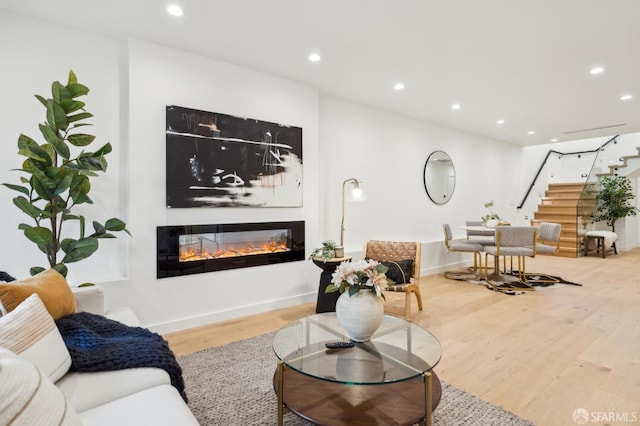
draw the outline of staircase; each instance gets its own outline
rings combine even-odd
[[[577,223],[578,219],[576,214],[578,201],[584,188],[584,183],[559,183],[557,184],[550,184],[535,213],[531,221],[532,225],[536,226],[541,222],[551,222],[561,224],[561,232],[558,252],[553,255],[563,257],[570,257],[574,258],[579,256],[578,249],[578,230],[584,228],[584,224]],[[595,192],[592,199],[595,201]]]
[[[630,167],[634,170],[638,167],[638,159],[640,159],[640,147],[636,147],[637,155],[624,156],[620,158],[620,164],[609,165],[609,172],[595,174],[599,178],[606,176],[617,176],[619,169]]]

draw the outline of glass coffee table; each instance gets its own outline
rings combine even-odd
[[[431,415],[441,398],[441,384],[433,369],[441,359],[441,346],[437,339],[427,330],[401,318],[385,316],[381,326],[369,341],[361,343],[355,342],[353,347],[341,349],[328,349],[325,343],[348,340],[334,313],[323,313],[305,317],[289,324],[276,332],[273,341],[273,349],[279,360],[277,369],[274,375],[274,387],[278,397],[278,424],[282,425],[285,408],[314,424],[339,425],[411,425],[416,424],[431,425]]]

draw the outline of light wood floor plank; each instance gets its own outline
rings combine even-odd
[[[423,277],[421,281],[425,310],[418,311],[414,300],[414,322],[430,330],[441,342],[444,356],[436,369],[443,380],[515,413],[539,425],[572,425],[572,412],[579,407],[589,411],[616,412],[630,420],[633,413],[640,418],[640,248],[602,259],[598,257],[562,258],[540,256],[527,260],[527,270],[560,276],[584,286],[557,285],[528,294],[516,296],[503,295],[473,284],[448,280],[441,275]],[[164,335],[177,356],[276,330],[293,320],[313,312],[316,306],[312,303]],[[403,294],[387,293],[386,312],[402,316],[404,299]],[[588,424],[640,424],[640,419],[636,423],[601,421]]]

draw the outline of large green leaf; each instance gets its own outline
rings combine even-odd
[[[51,127],[40,123],[39,127],[46,141],[51,144],[57,153],[63,158],[68,160],[70,157],[70,151],[68,146],[64,142],[56,133]]]
[[[93,221],[93,227],[95,232],[94,236],[98,236],[105,233],[107,231],[106,230],[105,226],[100,223],[96,221]]]
[[[83,102],[72,99],[65,99],[60,102],[60,105],[67,115],[68,114],[80,110],[85,107],[85,103]],[[67,118],[67,124],[69,121],[67,116]]]
[[[67,85],[67,88],[72,97],[75,98],[81,96],[86,95],[90,92],[88,87],[78,83],[71,83]]]
[[[39,245],[47,246],[51,246],[53,242],[53,235],[50,229],[43,227],[32,227],[24,231],[25,236],[31,241]]]
[[[107,165],[106,159],[102,156],[94,156],[92,152],[79,155],[77,160],[78,164],[85,169],[93,171],[106,171]]]
[[[60,248],[66,253],[72,250],[72,244],[75,244],[77,240],[70,238],[64,238],[60,243]]]
[[[18,229],[23,230],[23,231],[27,229],[32,228],[32,226],[24,223],[20,223],[22,224],[19,224]]]
[[[30,192],[28,188],[21,186],[12,184],[4,183],[2,184],[7,187],[9,187],[8,188],[19,192],[24,194],[28,196]]]
[[[39,95],[35,95],[35,96],[39,101],[42,105],[46,107],[47,105],[48,100],[45,98]]]
[[[51,177],[53,187],[52,185],[51,191],[54,195],[58,195],[63,193],[68,190],[71,184],[74,174],[69,170],[65,168],[57,168],[51,167],[46,171],[52,170],[56,173],[52,176],[48,173],[45,173]]]
[[[95,136],[87,134],[75,134],[73,135],[69,135],[67,138],[69,142],[75,146],[84,146],[88,145],[94,141],[95,140]]]
[[[31,276],[34,276],[41,272],[45,271],[46,270],[44,267],[36,266],[38,267],[34,267],[30,268],[30,272]]]
[[[42,163],[46,163],[48,165],[52,164],[52,160],[45,150],[40,147],[37,142],[28,136],[20,133],[18,140],[18,147],[19,149],[18,154]]]
[[[110,143],[106,143],[106,144],[96,151],[95,152],[94,154],[99,156],[101,155],[103,156],[108,154],[112,151],[112,147]]]
[[[13,203],[21,210],[29,216],[36,220],[42,212],[42,210],[36,206],[32,204],[27,198],[20,196],[13,199]]]
[[[53,195],[52,190],[55,186],[52,181],[52,180],[47,177],[45,173],[39,170],[35,169],[31,172],[33,173],[30,182],[32,187],[41,198],[47,200],[51,199]]]
[[[55,265],[54,265],[52,269],[56,270],[58,272],[65,277],[66,277],[68,272],[68,268],[63,263],[59,263]]]
[[[70,116],[68,116],[68,121],[69,123],[73,123],[77,121],[87,119],[93,117],[93,114],[92,114],[88,112],[83,112]],[[79,127],[80,125],[81,124],[77,124],[73,127]],[[91,124],[86,123],[82,125],[89,125]]]
[[[68,77],[68,81],[67,86],[73,83],[77,83],[78,82],[76,74],[72,71],[74,70],[70,70],[69,73]]]
[[[69,191],[71,197],[75,204],[81,204],[86,202],[91,199],[88,196],[88,192],[90,191],[91,187],[89,179],[85,176],[77,174],[73,177]]]
[[[109,231],[124,231],[131,236],[131,234],[126,228],[126,223],[121,220],[117,218],[110,218],[105,224],[105,228]]]
[[[62,259],[62,263],[70,263],[79,261],[84,259],[88,257],[95,252],[98,248],[98,240],[92,237],[88,237],[76,241],[68,246],[65,257]]]
[[[61,105],[53,101],[48,101],[47,106],[47,121],[50,127],[51,127],[55,130],[63,130],[67,128],[68,123],[66,113]]]

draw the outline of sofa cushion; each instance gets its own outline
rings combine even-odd
[[[173,426],[177,425],[184,426],[195,426],[199,424],[175,388],[170,385],[160,385],[110,402],[79,413],[83,425],[102,426],[111,426],[116,425],[121,426],[136,425]]]
[[[37,293],[53,318],[57,319],[76,312],[76,305],[74,296],[65,278],[59,273],[53,269],[49,269],[29,278],[19,281],[15,281],[8,283],[0,282],[0,299],[5,309],[9,312],[13,310],[23,301],[34,293]]]
[[[52,424],[65,426],[80,425],[80,420],[76,412],[63,395],[49,379],[34,365],[21,358],[7,349],[0,347],[0,405],[0,424],[5,425],[10,424],[14,426],[26,426]]]
[[[37,294],[33,294],[12,311],[0,318],[0,345],[11,350],[35,365],[54,382],[58,380],[69,370],[71,363],[70,354],[57,327]]]
[[[85,411],[89,409],[149,388],[170,383],[168,372],[158,368],[132,368],[122,370],[95,372],[70,372],[55,384],[68,399],[75,409],[79,412]]]

